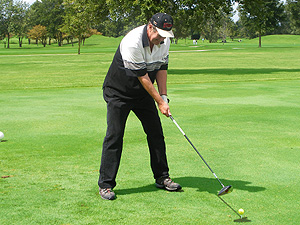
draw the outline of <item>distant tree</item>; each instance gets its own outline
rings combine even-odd
[[[300,1],[291,0],[287,0],[286,5],[286,10],[288,18],[289,24],[291,31],[292,34],[300,34]]]
[[[14,7],[13,0],[0,0],[1,19],[1,27],[0,29],[2,38],[8,37],[7,38],[7,48],[11,47],[10,46],[10,38],[12,35],[13,27],[13,23]]]
[[[105,36],[116,37],[118,37],[126,34],[126,30],[125,28],[126,24],[127,23],[121,20],[113,20],[112,18],[108,18],[108,19],[104,21],[98,26],[97,25],[98,30],[101,30]]]
[[[179,27],[188,27],[190,30],[197,31],[203,35],[207,39],[211,42],[217,42],[219,35],[219,30],[222,25],[222,19],[224,15],[229,15],[232,10],[232,0],[215,0],[211,1],[207,0],[202,1],[186,0],[181,0],[176,12],[174,16],[177,23],[184,24]],[[176,27],[176,22],[174,26]]]
[[[21,1],[16,1],[14,7],[14,14],[12,18],[12,23],[13,33],[18,36],[19,42],[19,47],[22,47],[22,41],[25,36],[26,36],[28,28],[28,20],[27,11],[29,6],[28,4]]]
[[[221,25],[219,29],[219,35],[223,42],[223,43],[226,42],[226,41],[228,37],[232,39],[232,40],[237,36],[237,32],[236,31],[237,27],[236,25],[230,17],[231,16],[227,15],[224,13],[221,19]]]
[[[59,46],[63,45],[62,44],[62,34],[60,30],[60,29],[63,23],[64,9],[63,4],[63,0],[43,0],[41,1],[37,1],[32,4],[30,8],[30,22],[32,26],[38,25],[42,25],[47,27],[49,39],[49,45],[51,44],[51,40],[52,38],[56,39]]]
[[[86,39],[92,36],[93,35],[99,35],[103,34],[99,32],[95,29],[91,29],[85,33],[83,33],[82,38],[82,43],[84,46],[85,40]]]
[[[98,6],[93,0],[65,0],[63,4],[65,8],[64,23],[63,27],[61,29],[62,32],[69,34],[74,37],[78,38],[78,54],[80,54],[80,52],[81,44],[85,34],[89,32],[93,27],[95,23],[97,17],[99,4]],[[101,3],[100,0],[99,3]]]
[[[180,2],[181,1],[167,0],[146,0],[142,1],[122,0],[110,0],[106,1],[107,7],[109,10],[110,15],[108,16],[115,21],[120,19],[125,20],[131,22],[138,23],[139,26],[147,22],[151,18],[153,14],[160,12],[170,13],[174,7],[176,2]]]
[[[219,37],[219,33],[220,21],[215,18],[214,15],[209,16],[211,17],[206,18],[203,22],[203,24],[201,28],[202,32],[204,34],[205,40],[206,38],[209,42],[210,43],[217,42],[217,41]]]
[[[16,35],[19,37],[19,46],[22,47],[22,40],[25,35],[26,35],[27,27],[27,17],[26,13],[28,8],[28,4],[22,1],[4,0],[0,0],[0,36],[3,40],[6,36],[7,38],[7,48],[11,47],[10,46],[10,40],[11,36]]]
[[[172,13],[172,16],[174,20],[174,26],[173,30],[175,38],[175,43],[177,43],[178,39],[183,38],[187,39],[185,38],[189,37],[191,29],[188,25],[187,21],[189,20],[189,15],[185,11],[178,8],[177,9],[176,7],[175,12]]]
[[[69,34],[63,33],[62,32],[62,37],[65,41],[66,39],[68,44],[70,43],[70,40],[73,47],[73,36]]]
[[[270,0],[266,1],[262,0],[239,0],[239,8],[241,20],[242,24],[247,28],[248,33],[257,35],[259,38],[259,47],[261,47],[261,36],[267,32],[274,30],[278,26],[283,19],[283,9],[284,11],[283,3],[279,0]]]
[[[171,0],[146,0],[142,1],[120,0],[111,0],[106,2],[106,7],[108,10],[108,15],[106,19],[101,21],[100,30],[104,35],[109,36],[117,37],[121,35],[125,35],[129,31],[135,27],[141,25],[146,24],[153,14],[160,12],[163,12],[171,14],[170,12],[175,10],[175,1]]]
[[[200,1],[192,0],[146,0],[142,1],[138,0],[137,1],[127,0],[110,0],[106,2],[106,7],[108,10],[109,15],[105,19],[98,22],[98,28],[104,35],[118,37],[116,36],[124,35],[134,27],[147,23],[154,13],[163,12],[170,14],[173,18],[174,22],[174,26],[173,30],[176,38],[185,38],[191,35],[191,31],[201,32],[203,27],[204,23],[208,21],[219,26],[218,18],[212,16],[219,10],[221,10],[227,14],[232,10],[232,0],[204,0]]]
[[[5,37],[6,30],[5,23],[6,18],[5,16],[5,12],[6,2],[2,0],[0,0],[0,40],[3,40]]]
[[[39,39],[45,48],[46,45],[47,39],[47,30],[45,26],[39,25],[34,26],[31,30],[29,30],[28,34],[27,34],[29,38],[37,40],[36,41],[37,46],[38,44]]]
[[[234,38],[236,38],[240,36],[239,31],[238,23],[234,23],[230,18],[229,27],[229,36],[232,40],[233,42]]]

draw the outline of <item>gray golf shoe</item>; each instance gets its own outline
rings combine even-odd
[[[169,191],[179,191],[183,188],[180,185],[180,184],[173,182],[171,178],[169,177],[165,178],[160,178],[156,180],[156,187],[158,188],[165,189]]]
[[[113,192],[111,188],[100,188],[99,191],[99,193],[102,199],[109,200],[114,200],[116,197],[115,193]]]

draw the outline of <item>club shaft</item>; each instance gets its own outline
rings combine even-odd
[[[235,210],[224,200],[219,196],[218,196],[228,207],[242,219],[242,216]]]
[[[223,183],[222,183],[214,172],[202,156],[190,140],[186,135],[185,133],[177,123],[174,118],[170,115],[170,117],[173,122],[177,127],[180,131],[190,144],[200,157],[209,169],[213,174],[217,180],[218,180],[222,187],[224,187]]]

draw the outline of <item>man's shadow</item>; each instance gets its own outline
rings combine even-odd
[[[222,187],[217,180],[213,178],[199,177],[177,177],[179,178],[174,178],[174,181],[182,186],[184,191],[185,186],[186,187],[193,188],[197,189],[197,191],[202,192],[207,192],[211,194],[215,194],[219,192],[220,191]],[[228,185],[232,185],[234,190],[235,189],[242,190],[250,192],[256,192],[265,191],[266,189],[267,188],[263,187],[251,185],[251,182],[239,180],[234,180],[222,179],[222,183],[226,186]],[[158,191],[159,189],[154,186],[156,185],[152,184],[150,184],[145,186],[126,189],[116,189],[115,191],[117,195],[125,195],[137,193],[142,193]]]

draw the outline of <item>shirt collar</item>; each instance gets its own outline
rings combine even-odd
[[[147,25],[145,25],[143,30],[142,39],[143,46],[144,48],[150,46],[148,37],[147,32]]]

